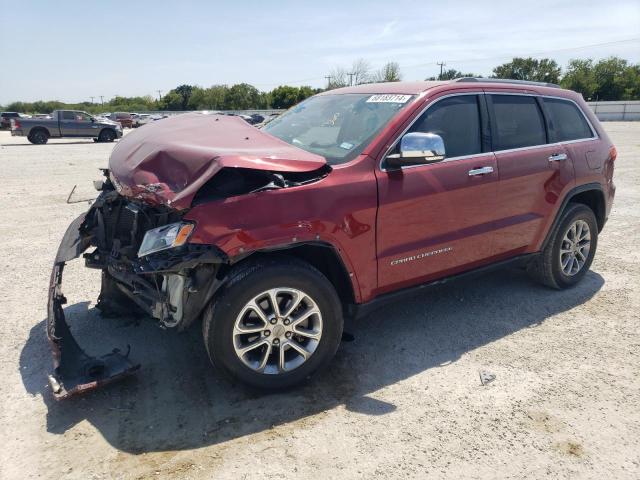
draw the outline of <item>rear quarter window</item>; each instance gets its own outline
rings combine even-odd
[[[544,103],[548,114],[552,139],[553,142],[559,142],[591,138],[594,136],[592,131],[583,114],[575,103],[567,100],[549,98],[545,98]]]
[[[546,135],[543,117],[535,97],[514,95],[490,95],[493,104],[494,120],[494,135],[493,142],[494,150],[505,150],[546,144]]]

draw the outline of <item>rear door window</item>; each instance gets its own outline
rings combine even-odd
[[[447,158],[477,154],[482,152],[481,131],[480,127],[481,123],[477,95],[463,95],[446,98],[437,102],[424,113],[413,125],[409,131],[412,132],[433,133],[443,138]]]
[[[504,150],[547,144],[543,117],[535,97],[514,95],[490,95],[492,101],[494,114],[493,143],[494,150]]]
[[[566,100],[551,98],[544,98],[544,102],[549,118],[552,142],[559,142],[592,138],[593,133],[583,114],[573,102]]]

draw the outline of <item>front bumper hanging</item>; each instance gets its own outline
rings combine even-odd
[[[47,316],[47,335],[52,351],[54,363],[54,371],[48,377],[55,399],[63,399],[78,393],[84,392],[129,376],[139,369],[140,365],[132,363],[128,356],[129,352],[123,354],[116,348],[110,353],[96,357],[92,357],[85,353],[75,340],[66,321],[62,305],[67,302],[61,290],[62,275],[66,262],[78,257],[90,246],[90,235],[83,235],[84,222],[86,214],[83,214],[70,224],[59,247],[54,264],[49,286]]]

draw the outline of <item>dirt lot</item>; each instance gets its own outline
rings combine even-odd
[[[505,271],[439,288],[411,301],[389,306],[350,328],[356,341],[344,343],[330,369],[309,385],[285,394],[258,395],[229,384],[210,369],[197,327],[185,334],[161,330],[149,321],[132,318],[102,320],[94,308],[100,276],[73,263],[65,276],[67,315],[81,344],[92,354],[130,345],[133,358],[144,365],[136,378],[84,396],[56,404],[45,379],[52,365],[44,328],[47,285],[55,250],[68,223],[86,208],[86,204],[66,205],[65,199],[75,183],[79,186],[74,198],[93,195],[91,181],[99,176],[98,167],[105,167],[112,145],[60,139],[38,147],[0,132],[0,190],[3,203],[0,213],[0,282],[3,311],[0,359],[3,389],[0,404],[0,477],[4,479],[41,478],[496,478],[639,478],[640,472],[640,218],[640,123],[606,123],[619,152],[616,175],[618,194],[611,217],[601,237],[592,271],[578,287],[564,292],[551,291],[530,282],[520,270]],[[479,382],[479,369],[496,374],[496,381],[484,387]]]

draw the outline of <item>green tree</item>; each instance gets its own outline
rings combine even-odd
[[[268,93],[269,101],[267,105],[269,105],[273,108],[280,109],[287,109],[294,105],[315,94],[318,91],[309,86],[296,87],[288,86],[279,86]]]
[[[595,100],[626,100],[639,98],[640,92],[640,86],[638,76],[638,66],[629,65],[627,61],[618,57],[610,57],[596,63],[593,68],[593,74],[597,87],[594,93]]]
[[[183,97],[173,90],[171,90],[163,97],[160,102],[161,110],[173,110],[175,111],[182,110],[183,101]]]
[[[560,82],[561,69],[555,61],[547,58],[542,59],[526,58],[522,58],[516,57],[510,62],[498,66],[493,69],[493,77],[498,78],[556,83]]]
[[[281,109],[287,109],[294,105],[298,103],[299,99],[299,89],[295,87],[289,86],[280,86],[270,91],[270,100],[272,108]]]
[[[234,85],[229,89],[224,102],[225,109],[232,110],[239,110],[259,108],[261,99],[260,93],[254,86],[244,83]]]
[[[573,90],[582,94],[584,98],[588,100],[592,99],[597,89],[598,85],[594,74],[593,63],[591,59],[573,59],[569,61],[565,74],[560,83],[563,88]]]
[[[181,109],[186,111],[189,101],[189,99],[193,91],[194,87],[188,84],[184,84],[177,87],[173,90],[182,98]]]

